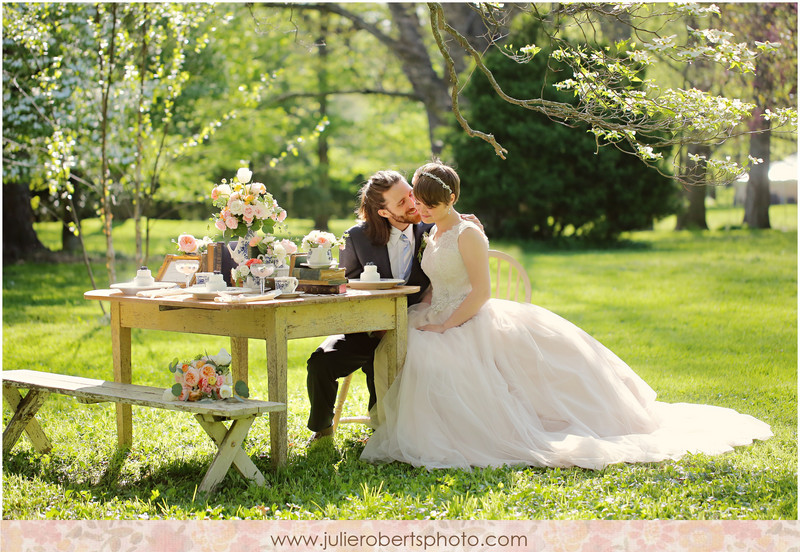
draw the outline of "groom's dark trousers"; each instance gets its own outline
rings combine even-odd
[[[326,429],[332,425],[339,378],[345,377],[360,368],[366,375],[369,398],[368,408],[372,408],[376,402],[374,381],[373,356],[381,337],[365,333],[329,336],[307,361],[307,386],[310,404],[309,429],[316,432]],[[345,249],[340,252],[339,266],[345,268],[347,279],[359,278],[364,265],[371,262],[376,265],[382,278],[392,278],[391,269],[387,247],[370,243],[364,231],[364,222],[349,229]],[[429,232],[432,225],[426,224],[414,225],[415,247],[411,273],[407,285],[420,286],[420,292],[408,296],[408,305],[417,303],[430,283],[419,264],[419,249],[425,232]]]

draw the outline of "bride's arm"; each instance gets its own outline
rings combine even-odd
[[[459,251],[465,266],[471,287],[471,291],[459,306],[443,324],[431,324],[423,326],[417,329],[441,333],[452,327],[459,326],[473,317],[490,297],[490,279],[488,265],[488,246],[482,234],[476,229],[468,228],[459,236],[458,243]]]

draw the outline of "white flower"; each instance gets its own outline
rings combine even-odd
[[[229,398],[233,396],[233,390],[231,386],[226,384],[222,385],[219,389],[219,395],[221,399],[224,399]]]
[[[218,354],[208,358],[218,366],[222,366],[229,365],[232,361],[232,356],[223,347]]]
[[[237,172],[237,180],[243,184],[247,184],[250,180],[252,176],[252,171],[246,168],[240,168]]]
[[[236,215],[242,215],[244,211],[245,204],[242,200],[238,199],[234,199],[230,201],[228,206],[231,214]]]
[[[165,389],[162,395],[162,399],[165,401],[176,401],[178,397],[176,397],[173,393],[171,388],[166,388],[168,389]]]

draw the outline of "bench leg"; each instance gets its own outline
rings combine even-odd
[[[27,433],[36,451],[41,453],[48,452],[52,447],[51,443],[35,419],[36,414],[49,395],[46,390],[30,389],[24,399],[16,389],[3,386],[3,396],[10,408],[15,413],[3,433],[3,453],[9,452],[13,447],[23,432]]]
[[[198,413],[195,417],[206,432],[217,445],[219,449],[202,482],[199,487],[199,491],[210,492],[224,478],[232,464],[242,476],[249,480],[253,480],[259,485],[264,485],[265,478],[243,449],[242,445],[256,416],[233,420],[230,427],[226,428],[222,422],[209,420]]]

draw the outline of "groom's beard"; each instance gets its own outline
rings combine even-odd
[[[391,219],[400,224],[416,224],[421,221],[421,217],[419,212],[411,212],[413,213],[406,212],[401,215],[397,215],[387,209],[390,215]]]

